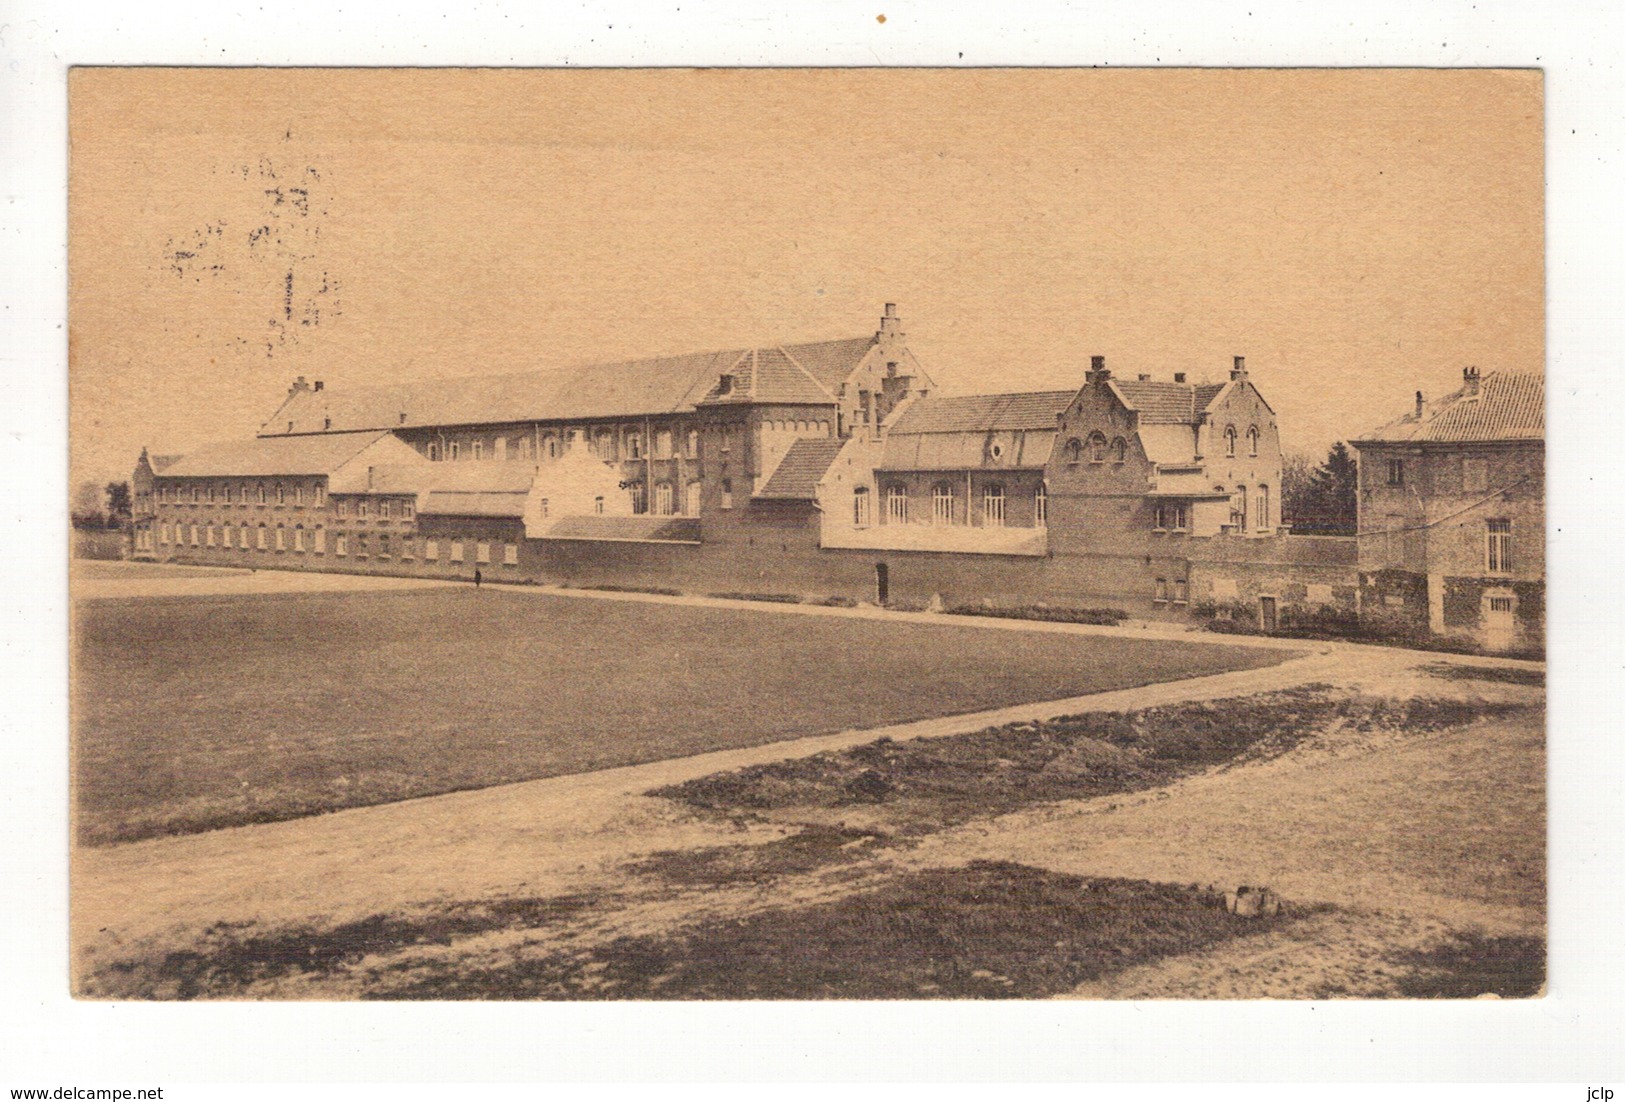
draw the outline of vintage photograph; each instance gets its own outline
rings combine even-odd
[[[79,67],[69,77],[72,994],[90,1000],[705,1000],[1449,999],[1541,997],[1546,978],[1544,84],[1536,69],[315,69]]]

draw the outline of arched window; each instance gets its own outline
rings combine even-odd
[[[1247,437],[1248,450],[1250,456],[1258,456],[1258,450],[1259,432],[1256,426],[1248,428]]]
[[[674,497],[674,488],[670,482],[662,481],[655,485],[655,514],[664,516],[671,515],[675,512]]]
[[[437,442],[429,442],[427,449],[427,456],[430,461],[439,461],[440,457],[440,450]]]
[[[660,429],[655,436],[655,458],[664,460],[672,457],[673,436],[668,429]]]
[[[1113,463],[1120,464],[1126,462],[1126,441],[1121,437],[1116,437],[1111,444],[1111,456]]]
[[[733,488],[731,479],[725,478],[721,480],[721,509],[732,509],[733,505]]]
[[[932,486],[932,524],[942,526],[951,525],[955,522],[954,493],[952,486],[945,482],[938,482]]]
[[[699,449],[699,434],[697,430],[689,429],[686,435],[686,456],[690,459],[694,459],[698,457]]]
[[[1076,465],[1081,462],[1083,450],[1082,442],[1076,438],[1071,438],[1065,444],[1065,457],[1068,464]]]
[[[284,526],[278,523],[275,530],[275,551],[282,552],[286,550],[286,538]]]
[[[1005,497],[1003,484],[991,483],[984,488],[983,501],[983,525],[989,527],[1003,527],[1005,523]]]
[[[303,553],[306,549],[305,540],[305,534],[302,525],[296,525],[294,532],[294,543],[293,547],[294,551]]]
[[[1237,434],[1234,426],[1227,426],[1224,433],[1225,445],[1225,453],[1227,457],[1234,457],[1236,454]]]
[[[279,482],[275,484],[275,497],[277,506],[282,506],[286,504],[286,494],[284,485]]]
[[[853,494],[853,522],[855,527],[868,527],[871,523],[871,504],[869,487],[865,486],[856,487]]]
[[[262,523],[258,527],[256,535],[256,546],[257,550],[263,551],[267,549],[268,541],[266,526]]]
[[[1099,464],[1105,462],[1107,447],[1107,441],[1103,434],[1097,432],[1090,434],[1089,441],[1090,463]]]
[[[250,526],[245,523],[240,527],[238,537],[238,545],[241,550],[246,551],[250,550],[251,536],[251,531]]]
[[[258,504],[264,506],[267,502],[267,493],[265,484],[263,482],[257,484],[256,488],[257,492],[256,498]]]
[[[484,449],[482,441],[474,441],[472,444],[472,458],[477,461],[484,459]]]
[[[595,438],[596,442],[596,453],[600,459],[607,461],[615,459],[615,439],[612,430],[605,429],[598,431]],[[553,454],[550,446],[549,455]]]
[[[640,433],[633,432],[628,434],[626,438],[628,458],[635,460],[641,459],[643,454],[642,450],[643,446],[642,437]]]
[[[1041,528],[1047,527],[1047,506],[1048,496],[1046,486],[1040,485],[1035,492],[1034,503],[1035,526]]]
[[[448,444],[448,459],[452,461],[460,460],[460,442],[453,441]]]
[[[893,484],[887,489],[886,498],[886,523],[904,524],[908,523],[908,496],[906,488],[899,484]]]
[[[701,511],[701,498],[702,484],[697,480],[687,482],[685,491],[684,514],[690,516],[697,516]]]
[[[630,488],[632,511],[636,514],[644,514],[648,511],[647,492],[647,486],[641,481],[633,483]]]
[[[605,510],[605,498],[601,496],[594,497],[594,514],[603,514]]]
[[[1270,508],[1270,493],[1267,485],[1258,485],[1256,493],[1256,524],[1260,529],[1267,530],[1272,527]]]

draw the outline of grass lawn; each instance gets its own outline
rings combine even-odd
[[[75,608],[76,827],[80,841],[94,844],[288,818],[340,808],[655,760],[859,727],[869,727],[1278,663],[1284,652],[1171,642],[1037,633],[544,596],[533,593],[436,589],[397,593],[311,594],[88,601]]]

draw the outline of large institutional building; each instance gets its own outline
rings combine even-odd
[[[937,607],[977,604],[1120,608],[1142,617],[1241,616],[1269,631],[1298,611],[1406,610],[1436,630],[1485,635],[1504,647],[1538,639],[1540,464],[1539,377],[1470,375],[1473,391],[1417,413],[1419,429],[1390,428],[1356,445],[1386,462],[1409,462],[1414,493],[1401,504],[1363,480],[1360,538],[1293,537],[1281,523],[1281,455],[1276,417],[1239,355],[1212,381],[1201,371],[1119,377],[1096,355],[1075,390],[943,398],[907,345],[895,307],[888,304],[873,335],[808,344],[773,345],[542,372],[349,390],[299,378],[256,437],[172,457],[141,456],[133,480],[138,558],[263,567],[512,580],[847,599]],[[1515,525],[1529,551],[1491,556],[1477,574],[1429,554],[1434,542],[1407,535],[1461,517],[1433,472],[1457,443],[1472,444],[1462,492],[1492,498],[1516,466],[1520,505],[1484,522]],[[1458,440],[1457,420],[1493,434],[1506,418],[1462,412],[1499,405],[1505,394],[1534,413],[1506,422],[1535,433],[1504,444]],[[1462,577],[1481,577],[1479,616],[1467,616]],[[1367,537],[1368,513],[1385,518],[1379,545]]]

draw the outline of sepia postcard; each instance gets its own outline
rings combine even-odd
[[[311,69],[86,67],[69,82],[72,696],[71,992],[89,1000],[873,1000],[1534,998],[1546,979],[1544,92],[1539,71],[1479,69]]]

